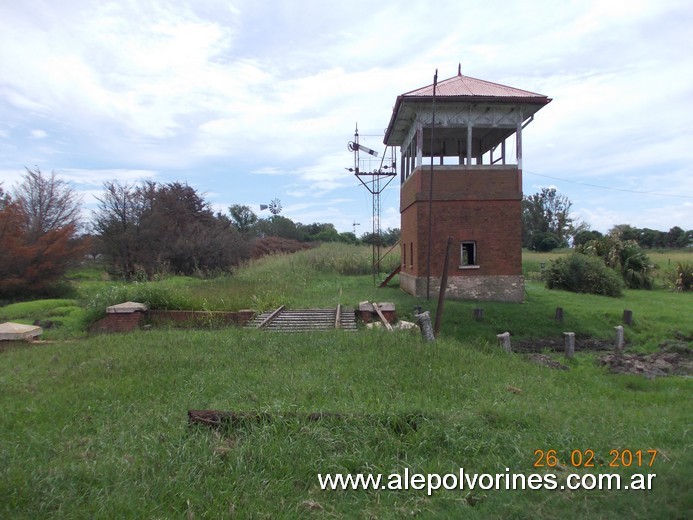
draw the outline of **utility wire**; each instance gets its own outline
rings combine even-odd
[[[667,194],[648,191],[641,191],[615,187],[603,186],[579,181],[575,181],[553,176],[538,173],[527,170],[523,170],[523,173],[528,173],[532,175],[558,180],[564,182],[587,186],[601,189],[619,191],[633,193],[667,197],[682,198],[693,199],[693,196],[685,195]]]

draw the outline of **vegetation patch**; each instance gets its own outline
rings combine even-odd
[[[553,338],[543,338],[521,339],[512,342],[512,348],[514,352],[525,353],[540,353],[548,351],[555,352],[564,352],[564,343],[562,338],[557,336]],[[575,351],[599,351],[614,350],[614,340],[594,338],[582,335],[576,336]]]
[[[574,253],[566,257],[556,259],[548,267],[545,275],[546,279],[546,286],[550,289],[561,289],[573,292],[594,294],[615,297],[622,296],[623,282],[617,274],[605,265],[601,260],[577,253]]]

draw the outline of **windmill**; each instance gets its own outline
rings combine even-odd
[[[260,204],[260,211],[267,209],[274,215],[278,215],[282,209],[281,201],[276,198],[271,200],[269,204]]]

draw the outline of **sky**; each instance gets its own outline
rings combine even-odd
[[[687,120],[693,116],[693,4],[688,0],[528,0],[350,1],[290,0],[158,0],[102,1],[0,0],[0,181],[7,192],[20,181],[27,167],[55,173],[81,194],[87,218],[96,207],[106,181],[133,183],[143,180],[187,182],[223,213],[233,204],[249,205],[261,218],[271,215],[259,206],[279,198],[284,216],[301,223],[332,222],[340,232],[353,231],[358,235],[371,230],[372,198],[351,172],[353,154],[346,148],[358,124],[361,143],[383,154],[383,135],[398,95],[431,84],[437,69],[439,81],[456,75],[459,63],[464,75],[543,94],[553,99],[523,132],[523,191],[528,195],[553,186],[572,202],[572,216],[603,233],[618,223],[667,231],[674,226],[693,229],[693,125]],[[381,193],[381,228],[399,228],[399,182],[397,178]]]

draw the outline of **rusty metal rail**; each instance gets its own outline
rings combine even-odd
[[[255,317],[247,326],[251,328],[260,328],[265,330],[285,332],[300,332],[341,329],[352,331],[357,331],[355,313],[351,311],[345,311],[339,304],[335,309],[307,309],[287,310],[283,306],[273,311],[263,313]]]

